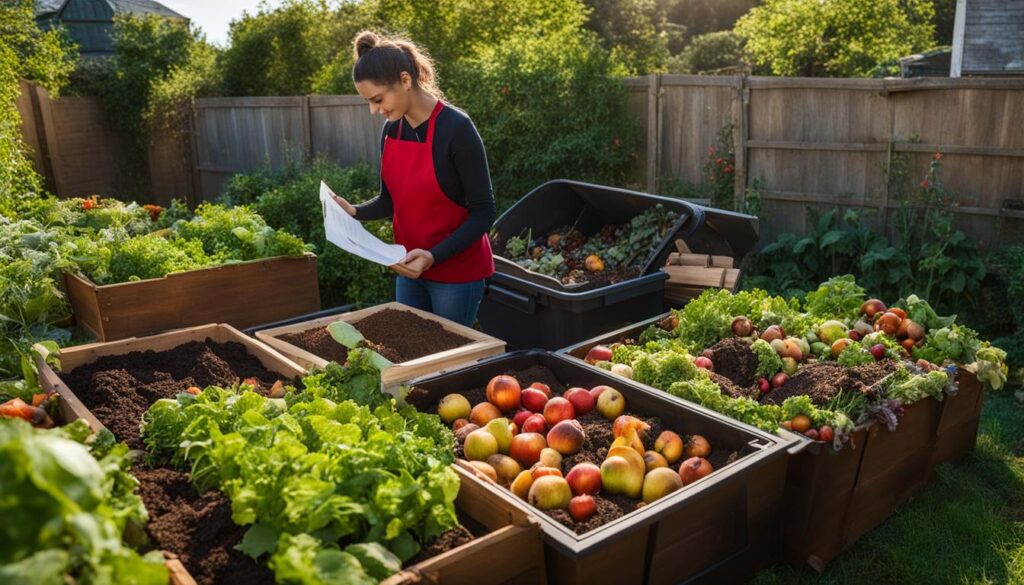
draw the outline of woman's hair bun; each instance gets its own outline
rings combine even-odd
[[[374,31],[361,31],[356,37],[354,41],[354,47],[356,58],[360,57],[380,44],[381,39]]]

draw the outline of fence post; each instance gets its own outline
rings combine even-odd
[[[646,137],[647,141],[647,156],[646,191],[650,193],[656,193],[658,188],[658,173],[660,169],[661,158],[660,121],[660,75],[648,75],[648,113]]]
[[[733,140],[734,148],[734,199],[738,210],[744,209],[747,183],[747,157],[749,88],[747,87],[745,74],[734,77],[732,107]]]
[[[307,162],[312,159],[312,128],[310,108],[311,97],[307,95],[303,97],[301,114],[302,116],[304,157]]]
[[[41,106],[39,94],[35,83],[28,82],[21,85],[29,95],[36,133],[36,140],[38,145],[40,158],[43,168],[44,183],[48,190],[54,193],[58,193],[55,175],[50,153]]]

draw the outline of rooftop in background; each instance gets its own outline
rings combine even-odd
[[[1024,1],[990,0],[958,0],[954,32],[952,58],[950,73],[952,77],[979,75],[985,76],[1000,75],[1024,76]]]
[[[164,17],[188,22],[188,18],[153,0],[35,0],[37,24],[44,28],[62,25],[67,29],[72,39],[78,44],[81,55],[85,57],[107,56],[113,54],[113,42],[111,36],[114,14],[158,15]]]

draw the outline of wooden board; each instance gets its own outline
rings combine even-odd
[[[326,327],[337,320],[353,324],[373,314],[388,309],[408,311],[425,319],[437,322],[445,329],[470,339],[472,343],[397,364],[382,371],[382,381],[385,389],[393,389],[402,382],[424,375],[444,370],[505,352],[505,342],[476,330],[412,307],[396,302],[391,302],[351,312],[256,332],[256,337],[306,368],[325,368],[329,361],[280,339],[282,335],[296,333],[317,327]]]
[[[241,328],[245,328],[317,311],[320,305],[315,254],[307,254],[296,257],[279,257],[229,264],[211,268],[170,274],[162,278],[99,286],[77,274],[65,273],[65,285],[76,321],[102,342],[214,322],[225,323]]]
[[[706,288],[710,287],[721,288],[723,285],[725,277],[725,269],[721,268],[708,268],[696,266],[665,266],[660,269],[669,275],[670,279],[666,286],[677,284],[690,287],[702,287]]]
[[[121,355],[136,351],[165,351],[192,341],[203,341],[208,338],[217,343],[237,342],[246,346],[249,353],[256,357],[267,369],[290,379],[302,376],[304,372],[301,367],[273,349],[246,335],[229,325],[221,324],[208,324],[146,337],[125,339],[112,342],[101,342],[62,349],[58,357],[61,371],[69,372],[82,365],[93,362],[104,356]],[[105,427],[99,421],[60,378],[57,372],[46,361],[49,352],[40,345],[36,345],[36,363],[42,388],[47,391],[58,392],[60,413],[63,423],[69,423],[80,418],[85,420],[95,432]]]

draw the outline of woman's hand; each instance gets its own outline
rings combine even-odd
[[[398,263],[389,267],[394,271],[400,275],[412,279],[417,279],[434,264],[434,259],[432,255],[429,251],[421,249],[414,249],[408,253],[404,259]]]
[[[337,195],[332,193],[332,197],[337,204],[346,212],[351,216],[355,216],[357,212],[355,207],[348,202],[343,198]]]

